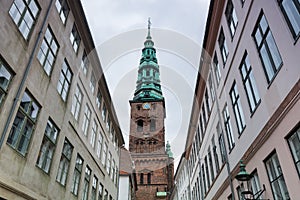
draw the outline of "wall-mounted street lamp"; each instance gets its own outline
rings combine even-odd
[[[240,162],[240,170],[239,172],[235,177],[239,182],[241,189],[243,186],[247,186],[247,188],[244,188],[244,189],[241,193],[242,196],[244,200],[256,200],[258,199],[263,200],[259,198],[261,197],[260,196],[266,191],[264,183],[263,185],[263,189],[254,194],[253,193],[253,192],[249,190],[249,186],[248,184],[250,180],[253,176],[253,175],[247,173],[246,169],[244,168],[246,167],[242,160]]]

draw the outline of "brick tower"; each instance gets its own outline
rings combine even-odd
[[[145,200],[168,199],[171,190],[173,186],[173,175],[174,171],[173,156],[169,144],[165,145],[165,135],[164,120],[166,116],[165,113],[165,103],[160,84],[160,79],[159,66],[157,62],[156,53],[150,32],[150,19],[148,22],[148,34],[144,43],[144,47],[142,51],[142,57],[140,61],[136,88],[133,99],[129,101],[131,108],[130,132],[129,141],[129,150],[134,161],[137,178],[138,189],[136,193],[136,200]]]

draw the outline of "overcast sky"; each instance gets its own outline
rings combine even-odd
[[[129,123],[130,123],[129,102],[132,98],[136,86],[137,70],[141,56],[141,52],[147,33],[147,25],[148,17],[151,17],[151,33],[157,53],[158,61],[160,68],[160,75],[162,88],[166,103],[166,109],[167,115],[165,123],[166,140],[170,141],[172,150],[174,154],[175,161],[178,162],[183,151],[187,132],[195,83],[205,26],[209,4],[209,0],[81,0],[84,8],[85,12],[106,78],[127,147],[128,147]]]

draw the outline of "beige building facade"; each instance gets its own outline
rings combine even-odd
[[[299,116],[300,112],[299,91],[300,69],[298,65],[300,61],[298,53],[300,49],[299,37],[300,33],[300,12],[299,1],[277,1],[233,0],[221,1],[211,0],[203,44],[205,50],[202,54],[195,92],[195,96],[186,145],[186,157],[189,161],[190,179],[189,183],[191,198],[186,199],[242,199],[246,198],[255,199],[299,199],[300,171],[300,149],[300,137]],[[239,182],[235,177],[240,171],[240,159],[246,166],[246,171],[251,175],[249,181]],[[249,190],[248,194],[242,193]]]
[[[37,0],[24,1],[20,0],[0,1],[0,36],[1,40],[0,51],[0,199],[14,199],[18,200],[29,199],[51,199],[55,200],[68,199],[104,199],[113,200],[118,199],[119,161],[119,147],[125,143],[123,138],[101,66],[82,6],[80,1],[49,0],[45,1]]]

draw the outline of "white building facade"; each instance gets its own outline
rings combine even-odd
[[[242,192],[246,190],[253,192],[251,198],[260,199],[299,199],[300,172],[299,163],[300,136],[299,117],[300,112],[299,91],[300,69],[298,65],[300,58],[298,54],[300,47],[299,39],[300,31],[300,6],[299,1],[276,0],[264,1],[238,0],[216,1],[212,0],[207,20],[206,31],[203,43],[203,51],[195,92],[195,97],[191,117],[186,146],[186,157],[189,161],[191,193],[191,199],[244,199]],[[246,165],[246,169],[252,178],[246,183],[240,184],[235,177],[239,173],[240,159]]]

